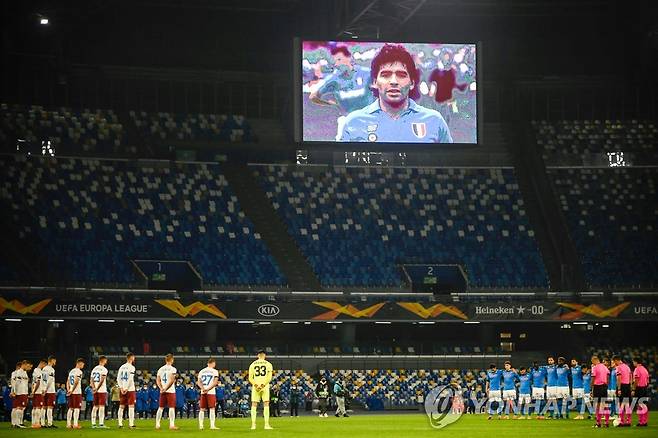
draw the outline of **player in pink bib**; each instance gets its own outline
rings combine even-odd
[[[625,363],[624,363],[619,355],[615,355],[612,359],[613,363],[614,363],[617,376],[617,394],[619,402],[618,410],[620,417],[620,427],[630,427],[631,423],[632,408],[630,404],[631,398],[631,386],[632,374],[629,366]]]
[[[592,379],[592,397],[595,409],[596,423],[594,427],[601,428],[601,417],[605,415],[605,423],[606,427],[609,427],[609,411],[606,407],[608,380],[610,372],[606,366],[602,363],[597,355],[591,357],[592,367],[591,373]]]
[[[641,358],[634,358],[633,361],[634,368],[633,377],[633,394],[637,401],[638,427],[646,427],[648,424],[648,415],[649,411],[648,404],[648,392],[649,374],[647,370],[643,365]]]

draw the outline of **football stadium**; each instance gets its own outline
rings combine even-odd
[[[450,434],[477,437],[656,436],[658,350],[658,10],[653,2],[606,0],[187,0],[81,1],[28,0],[3,2],[0,100],[0,436],[79,437],[233,436],[314,437],[428,437]]]

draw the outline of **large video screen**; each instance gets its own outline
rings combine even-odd
[[[477,79],[476,44],[411,43],[346,41],[301,41],[301,139],[305,142],[345,142],[473,144],[478,143]]]

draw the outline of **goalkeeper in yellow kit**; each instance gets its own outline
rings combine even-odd
[[[270,411],[269,407],[270,393],[270,382],[272,379],[273,368],[271,363],[266,360],[266,351],[260,350],[257,354],[258,359],[250,364],[248,380],[252,386],[251,399],[251,417],[252,423],[251,430],[256,429],[256,420],[258,403],[262,400],[263,404],[263,411],[265,424],[264,429],[273,429],[269,424],[269,417]]]

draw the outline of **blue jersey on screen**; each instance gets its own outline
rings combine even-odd
[[[566,364],[561,366],[556,367],[557,379],[557,386],[562,387],[568,387],[569,385],[568,377],[569,375],[569,369]]]
[[[409,107],[396,119],[391,118],[388,113],[381,109],[378,100],[363,108],[353,112],[348,115],[339,137],[340,142],[392,142],[415,143],[453,143],[449,129],[443,117],[438,111],[424,107],[409,99]]]
[[[583,388],[583,377],[582,370],[581,366],[577,365],[572,367],[571,366],[572,383],[572,387],[575,388]]]
[[[305,84],[311,81],[316,80],[318,79],[315,74],[314,68],[310,68],[302,66],[302,83]]]
[[[487,378],[489,382],[489,389],[492,391],[500,391],[501,387],[501,384],[502,370],[498,370],[494,371],[489,370],[488,372],[487,370]]]
[[[617,380],[616,382],[617,377],[616,373],[616,369],[613,367],[614,368],[610,368],[610,373],[609,377],[608,388],[611,389],[617,390]]]
[[[319,97],[331,95],[336,102],[340,110],[344,114],[348,114],[353,111],[363,108],[373,102],[374,98],[370,87],[371,83],[370,69],[355,65],[353,70],[344,70],[338,69],[328,76],[325,81],[317,90]]]
[[[583,383],[583,388],[585,393],[589,393],[591,390],[591,374],[590,372],[586,372],[588,373],[584,374],[582,379]]]
[[[543,388],[545,384],[546,376],[546,370],[544,367],[540,367],[535,369],[532,371],[532,386],[538,388]]]
[[[512,390],[516,388],[515,383],[519,376],[518,375],[515,371],[511,370],[509,371],[503,371],[503,389],[506,390]]]
[[[519,389],[519,394],[530,394],[531,392],[531,383],[533,379],[532,379],[530,375],[526,374],[524,375],[519,375],[519,380],[520,384]],[[539,386],[543,386],[543,384]]]

